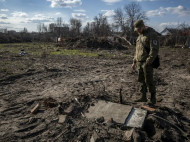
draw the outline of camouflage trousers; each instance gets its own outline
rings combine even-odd
[[[138,82],[140,82],[141,87],[140,91],[142,94],[146,94],[147,90],[147,87],[149,91],[152,95],[152,93],[155,94],[156,92],[156,90],[153,79],[153,67],[145,64],[145,62],[137,62],[138,78]]]

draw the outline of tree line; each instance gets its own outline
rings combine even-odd
[[[33,42],[31,41],[38,42],[50,42],[54,41],[55,42],[58,37],[68,38],[79,37],[102,37],[111,36],[115,34],[120,34],[120,36],[125,36],[125,38],[133,44],[137,35],[134,31],[134,27],[133,26],[135,21],[141,19],[145,21],[149,20],[145,13],[137,2],[132,2],[128,4],[127,4],[122,8],[118,8],[114,10],[114,14],[112,17],[112,23],[109,23],[108,18],[109,17],[107,17],[101,13],[94,17],[93,21],[87,23],[82,29],[82,22],[80,19],[72,18],[70,19],[69,24],[65,24],[62,18],[58,17],[55,23],[52,23],[48,25],[46,25],[43,23],[39,23],[37,26],[37,32],[29,33],[27,29],[28,28],[24,28],[22,31],[15,33],[0,33],[0,43],[22,42]],[[186,29],[188,28],[183,28]]]
[[[135,34],[133,29],[133,25],[135,21],[139,19],[148,20],[144,12],[139,4],[140,3],[132,2],[130,3],[125,5],[124,8],[119,8],[115,10],[114,11],[115,15],[112,18],[113,23],[111,25],[108,21],[108,18],[102,14],[97,14],[99,15],[95,16],[92,22],[88,22],[82,29],[82,21],[79,19],[71,18],[68,25],[64,23],[62,18],[58,17],[56,22],[54,23],[49,24],[48,26],[43,23],[38,24],[37,27],[37,32],[35,33],[29,33],[27,29],[25,27],[21,32],[15,33],[0,33],[0,43],[21,42],[42,41],[44,42],[49,41],[54,41],[56,36],[57,37],[79,37],[83,36],[88,37],[102,37],[109,36],[114,34],[119,33],[123,35],[128,35],[129,40],[132,36],[136,35]]]

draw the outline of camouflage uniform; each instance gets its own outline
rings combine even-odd
[[[145,102],[147,100],[146,96],[147,90],[147,86],[151,95],[151,99],[152,103],[156,103],[156,90],[153,79],[153,69],[152,65],[151,65],[155,58],[158,54],[159,49],[159,45],[157,37],[155,30],[149,27],[145,27],[145,28],[142,32],[138,37],[136,43],[136,50],[133,62],[136,63],[137,68],[138,72],[138,81],[139,81],[141,85],[141,89],[140,91],[142,94],[142,98]],[[145,47],[149,49],[150,50],[149,54],[147,51],[145,48]],[[138,20],[136,23],[139,22]],[[139,21],[142,22],[142,20]]]

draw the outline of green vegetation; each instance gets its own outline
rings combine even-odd
[[[50,53],[53,55],[71,55],[84,56],[93,57],[97,57],[98,55],[99,54],[95,52],[91,52],[79,50],[74,49],[76,50],[65,49],[61,51],[54,51]]]
[[[95,51],[79,49],[63,49],[63,47],[56,47],[55,44],[51,43],[14,43],[10,44],[0,44],[0,53],[4,52],[8,52],[14,54],[19,55],[21,49],[24,49],[25,52],[30,55],[35,56],[42,56],[44,55],[49,56],[54,55],[54,56],[58,55],[67,56],[74,56],[91,57],[100,57],[111,58],[116,57],[114,53],[115,52],[103,51]],[[119,57],[125,57],[128,55],[123,54]]]

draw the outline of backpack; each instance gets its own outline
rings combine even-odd
[[[160,60],[159,55],[157,55],[152,64],[153,68],[157,68],[156,69],[160,66]]]

